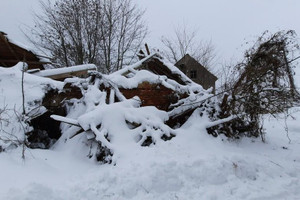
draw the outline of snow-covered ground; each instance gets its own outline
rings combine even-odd
[[[64,143],[59,144],[52,150],[27,150],[25,162],[21,158],[21,149],[0,154],[0,175],[1,179],[0,188],[0,199],[82,199],[263,199],[288,199],[300,199],[300,155],[300,127],[297,121],[300,117],[300,113],[294,115],[297,120],[288,119],[290,143],[287,139],[283,121],[271,119],[266,121],[267,133],[267,143],[263,143],[258,139],[246,139],[236,142],[230,142],[224,139],[211,137],[204,132],[200,124],[187,128],[180,134],[172,140],[154,147],[145,147],[141,152],[132,152],[131,157],[115,166],[109,165],[100,165],[88,159],[86,150],[81,148],[82,144],[74,143],[64,147]],[[74,146],[78,147],[74,152]]]
[[[292,116],[287,120],[265,117],[266,139],[266,144],[259,139],[244,138],[237,141],[229,141],[224,137],[214,138],[206,133],[205,127],[200,118],[195,115],[191,117],[172,140],[165,142],[161,142],[154,146],[140,148],[119,160],[116,165],[106,164],[102,165],[87,157],[89,149],[82,142],[86,136],[81,134],[66,142],[63,137],[57,142],[51,150],[26,149],[24,161],[21,157],[22,148],[9,150],[0,154],[0,199],[56,200],[111,199],[134,199],[138,200],[157,199],[175,200],[180,199],[218,199],[222,200],[226,199],[263,200],[300,199],[300,127],[299,123],[300,117],[300,108],[292,108]],[[13,77],[19,76],[17,72],[13,73],[0,69],[0,97],[6,99],[6,103],[20,105],[20,96],[8,97],[19,93],[12,92],[19,83]],[[34,83],[34,87],[26,88],[35,95],[29,99],[41,98],[42,90]],[[60,88],[58,83],[47,79],[47,83]],[[28,84],[41,80],[30,77]],[[288,135],[291,141],[287,138],[286,123],[288,128]]]

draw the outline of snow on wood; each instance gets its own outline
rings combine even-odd
[[[37,72],[33,72],[33,74],[38,76],[47,77],[55,79],[60,79],[75,76],[79,74],[80,72],[84,74],[86,74],[88,70],[95,70],[97,69],[95,65],[93,64],[83,64],[85,65],[81,65],[69,67],[60,68],[43,70]]]

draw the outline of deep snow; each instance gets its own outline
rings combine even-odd
[[[205,130],[205,123],[197,115],[193,115],[176,133],[176,137],[169,141],[146,147],[137,148],[137,151],[128,152],[114,165],[106,164],[102,165],[87,157],[89,149],[83,142],[87,136],[80,134],[69,141],[64,134],[51,150],[26,149],[25,160],[21,159],[21,148],[13,149],[0,153],[0,199],[21,199],[36,200],[49,199],[53,200],[78,199],[134,199],[138,200],[145,199],[215,199],[242,199],[246,200],[285,199],[300,199],[300,154],[300,124],[300,108],[294,108],[290,110],[293,116],[287,119],[289,142],[285,128],[285,120],[265,117],[266,143],[263,143],[260,139],[246,138],[236,141],[229,141],[224,137],[215,138],[207,134]],[[19,83],[16,79],[21,75],[17,70],[9,72],[1,67],[0,76],[0,97],[4,99],[7,105],[18,107],[20,103],[20,93],[16,91]],[[62,87],[59,83],[52,80],[26,75],[31,78],[26,80],[27,101],[32,101],[42,97],[44,87],[50,84],[54,87]]]

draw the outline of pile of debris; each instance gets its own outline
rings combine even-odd
[[[138,146],[148,146],[170,139],[176,135],[176,128],[179,128],[187,120],[194,110],[204,103],[207,99],[213,96],[210,92],[205,90],[199,85],[192,81],[176,67],[171,64],[166,62],[157,52],[142,59],[134,65],[124,67],[124,68],[109,75],[105,75],[95,71],[90,72],[88,78],[71,78],[65,80],[66,86],[73,88],[73,92],[70,90],[69,96],[76,96],[74,92],[76,87],[77,94],[80,89],[82,95],[67,101],[55,101],[56,104],[62,105],[67,105],[67,116],[52,115],[51,117],[56,120],[66,124],[61,126],[63,134],[68,134],[68,138],[72,138],[80,134],[86,134],[86,143],[91,146],[90,156],[95,157],[98,161],[109,162],[113,162],[125,151],[131,151]],[[46,98],[53,98],[53,94]],[[47,105],[48,108],[56,105]],[[46,100],[45,102],[54,102]]]

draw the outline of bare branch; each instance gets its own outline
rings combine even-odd
[[[211,41],[207,41],[197,40],[197,35],[198,35],[196,30],[189,30],[187,26],[183,25],[178,27],[174,29],[175,38],[164,36],[161,39],[161,41],[165,47],[165,56],[170,62],[175,63],[179,61],[184,55],[189,54],[194,58],[201,64],[207,68],[212,68],[216,59],[216,55],[215,48]]]

